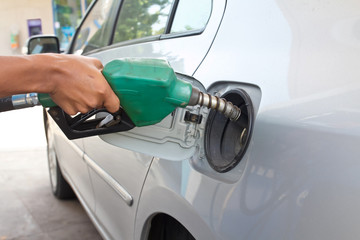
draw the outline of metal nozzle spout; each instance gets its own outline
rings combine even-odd
[[[213,109],[223,114],[232,121],[234,121],[238,120],[241,114],[241,110],[236,106],[226,100],[222,98],[201,92],[199,89],[193,87],[192,94],[190,98],[189,103],[188,105],[192,106],[197,105],[204,106],[208,108]]]

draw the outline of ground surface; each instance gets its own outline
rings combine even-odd
[[[46,153],[46,144],[42,121],[41,108],[33,108],[31,109],[21,110],[5,113],[0,113],[0,240],[27,240],[70,239],[74,240],[79,239],[102,239],[98,233],[78,201],[76,200],[64,201],[60,201],[54,198],[50,190]]]

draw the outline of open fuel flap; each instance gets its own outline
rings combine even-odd
[[[232,121],[212,109],[208,117],[205,132],[205,151],[206,157],[211,167],[218,172],[227,172],[234,168],[241,160],[245,153],[250,141],[253,127],[253,122],[254,114],[253,105],[250,97],[246,92],[246,91],[240,88],[236,88],[222,94],[220,98],[224,98],[240,108],[241,112],[239,119]]]
[[[251,148],[251,138],[254,126],[255,119],[257,114],[261,99],[261,91],[259,87],[251,84],[226,81],[220,81],[213,84],[208,88],[207,92],[212,95],[225,99],[240,108],[241,114],[237,121],[232,121],[215,111],[202,108],[205,111],[210,111],[206,114],[206,122],[204,131],[197,147],[199,150],[190,160],[193,167],[198,171],[212,178],[229,183],[236,182],[241,176],[245,168],[249,155],[249,148]]]

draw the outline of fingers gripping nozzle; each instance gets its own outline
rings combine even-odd
[[[205,93],[201,92],[198,88],[193,87],[191,96],[188,105],[192,106],[197,105],[204,106],[208,108],[213,109],[223,114],[232,121],[234,121],[238,120],[241,114],[241,110],[238,107],[225,99]]]

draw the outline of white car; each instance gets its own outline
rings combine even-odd
[[[179,76],[204,91],[228,99],[243,110],[238,122],[231,122],[219,114],[200,107],[179,108],[156,125],[135,128],[127,131],[77,139],[70,142],[50,117],[46,117],[46,129],[48,138],[51,181],[55,197],[64,198],[71,196],[73,189],[104,239],[227,239],[360,239],[360,229],[357,225],[360,219],[360,1],[257,0],[253,1],[231,0],[122,0],[95,0],[79,27],[67,52],[71,54],[81,54],[98,58],[105,64],[113,59],[128,57],[151,58],[165,58]]]

